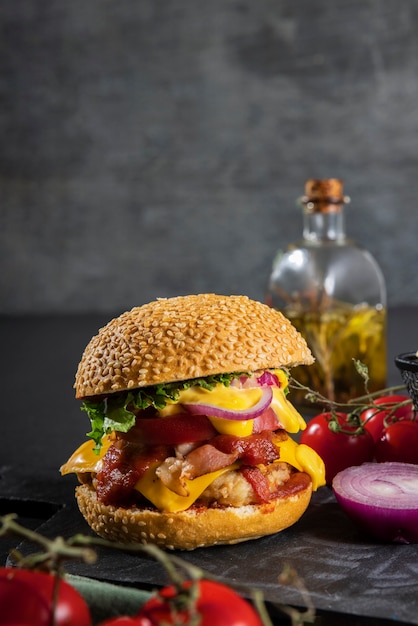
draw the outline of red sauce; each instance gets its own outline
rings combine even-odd
[[[205,452],[206,448],[223,453],[227,466],[237,459],[242,461],[241,471],[252,487],[259,502],[268,502],[280,496],[295,493],[306,486],[306,481],[310,480],[308,476],[298,472],[294,476],[306,476],[306,480],[302,479],[289,481],[283,488],[279,488],[272,493],[264,475],[256,466],[260,464],[266,465],[279,458],[279,449],[273,442],[277,435],[268,430],[241,438],[231,435],[217,435],[209,440],[208,444],[199,446],[185,458],[189,462],[196,461],[198,465],[206,467],[210,456]],[[167,457],[176,455],[172,445],[147,445],[137,440],[129,440],[127,436],[123,436],[110,447],[102,461],[102,466],[96,477],[96,489],[98,500],[107,505],[122,506],[129,506],[133,498],[135,484],[151,466],[164,461]],[[210,467],[203,470],[203,474],[214,470]],[[197,470],[195,476],[202,475]]]
[[[147,447],[142,444],[134,443],[124,440],[117,440],[109,449],[103,458],[101,470],[98,472],[96,489],[98,500],[107,505],[121,505],[128,500],[136,483],[152,465],[163,460],[173,452],[169,446],[155,446]]]

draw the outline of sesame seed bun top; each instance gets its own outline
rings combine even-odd
[[[252,371],[313,363],[313,357],[304,339],[291,323],[279,312],[266,305],[243,296],[223,296],[212,294],[201,294],[162,299],[132,309],[112,320],[93,337],[85,349],[76,374],[75,388],[77,399],[152,385],[239,371]]]

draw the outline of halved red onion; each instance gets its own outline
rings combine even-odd
[[[381,540],[402,543],[418,543],[418,465],[396,462],[366,463],[360,466],[350,467],[340,472],[334,477],[332,485],[337,501],[348,516],[364,530],[369,534]]]
[[[263,413],[268,408],[271,403],[273,395],[272,391],[270,387],[266,387],[262,389],[262,393],[260,399],[256,404],[249,408],[240,410],[227,409],[216,405],[196,403],[188,403],[183,405],[185,409],[191,413],[232,420],[247,420],[254,419]]]

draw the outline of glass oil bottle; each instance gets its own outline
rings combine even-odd
[[[343,193],[343,182],[337,179],[307,180],[305,187],[305,195],[300,199],[303,206],[303,236],[301,240],[289,246],[287,250],[278,253],[274,261],[268,287],[267,303],[283,312],[306,339],[316,360],[314,365],[296,367],[291,374],[302,384],[337,402],[344,402],[365,393],[364,381],[355,368],[353,359],[360,361],[368,368],[370,392],[386,387],[386,293],[384,277],[376,261],[369,252],[346,236],[344,216],[345,205],[349,200]],[[303,403],[305,392],[292,391],[292,399]]]

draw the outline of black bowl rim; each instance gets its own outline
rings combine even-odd
[[[407,352],[399,355],[395,357],[395,363],[397,367],[401,370],[406,370],[414,372],[418,372],[418,359],[417,352]]]

